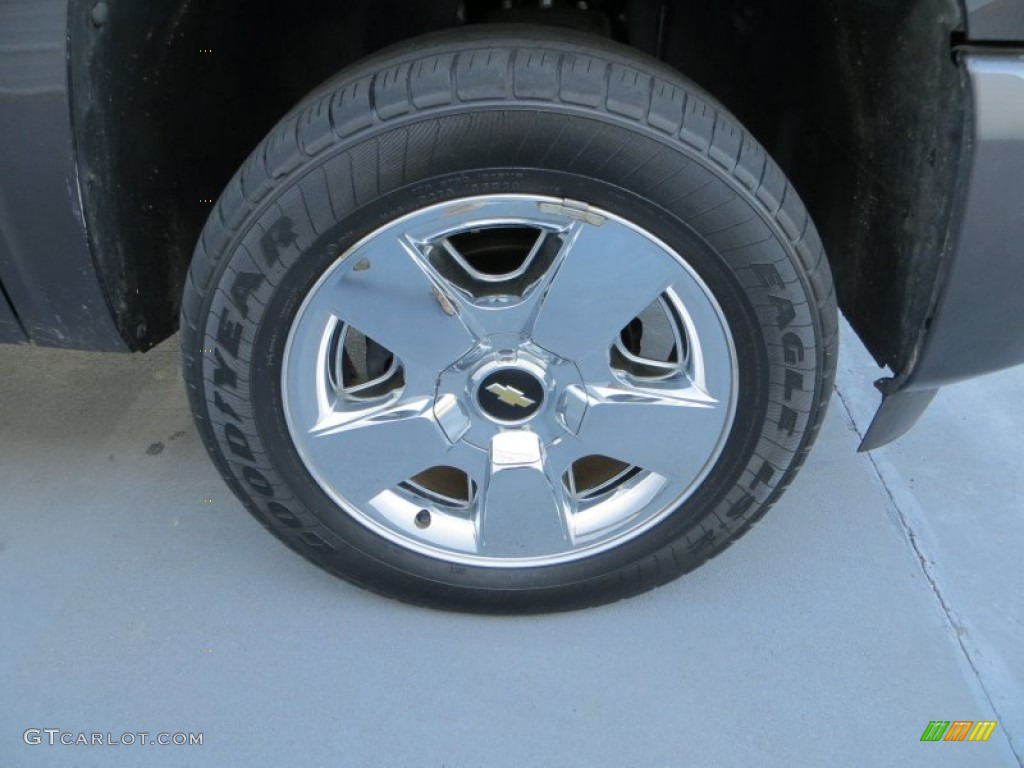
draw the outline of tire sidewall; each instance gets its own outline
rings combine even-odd
[[[290,545],[335,572],[384,590],[394,579],[416,579],[473,589],[546,589],[599,579],[670,547],[677,561],[697,563],[761,506],[797,452],[802,426],[783,410],[796,394],[802,398],[813,389],[816,337],[805,290],[778,229],[719,172],[674,145],[669,150],[682,156],[706,191],[675,200],[687,174],[661,194],[623,176],[619,165],[606,163],[600,173],[581,174],[558,156],[549,157],[544,170],[531,169],[510,149],[523,114],[493,109],[469,114],[421,119],[418,123],[382,131],[319,161],[282,184],[262,213],[241,229],[210,295],[204,347],[223,352],[205,360],[206,408],[221,451],[256,515]],[[284,420],[280,389],[283,348],[296,309],[323,271],[360,238],[405,213],[442,201],[495,192],[567,197],[601,207],[636,223],[682,253],[715,295],[730,325],[740,364],[739,399],[733,428],[719,462],[695,494],[660,524],[616,549],[563,565],[508,569],[457,565],[406,550],[375,534],[338,509],[307,473],[293,446]],[[347,153],[352,174],[365,166],[364,156],[372,151],[385,166],[391,144],[409,143],[410,132],[432,132],[431,121],[460,121],[461,151],[449,153],[428,178],[390,188],[378,183],[377,196],[348,210],[330,228],[319,234],[300,183]],[[563,139],[567,132],[592,142],[591,151],[608,155],[626,139],[639,144],[658,140],[637,130],[562,113],[533,111],[529,116],[539,137],[545,120]],[[720,191],[762,229],[749,245],[733,246],[726,256],[699,225],[708,212],[709,194]],[[473,167],[503,153],[509,167]],[[378,178],[405,178],[405,172],[377,166]]]

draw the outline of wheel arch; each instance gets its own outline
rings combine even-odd
[[[456,0],[408,3],[403,0],[379,0],[329,4],[321,0],[295,0],[285,13],[280,5],[251,4],[238,0],[155,0],[145,3],[69,0],[68,40],[71,113],[84,211],[90,245],[117,324],[130,349],[145,350],[174,333],[184,280],[198,235],[218,196],[242,161],[282,116],[311,89],[344,66],[378,48],[455,22]]]
[[[911,367],[934,307],[953,240],[953,222],[960,205],[971,114],[967,78],[952,57],[951,37],[964,29],[964,11],[957,0],[902,0],[881,9],[862,0],[748,1],[713,5],[695,0],[665,2],[665,13],[642,13],[653,0],[605,0],[609,8],[660,24],[657,30],[624,26],[613,33],[646,47],[711,91],[752,130],[792,179],[823,235],[841,306],[877,361],[897,374]],[[220,191],[248,153],[280,117],[311,88],[343,66],[389,43],[459,23],[465,12],[457,0],[329,3],[324,0],[297,0],[287,14],[231,0],[96,4],[70,0],[70,70],[72,109],[84,207],[91,245],[122,334],[136,350],[148,348],[173,332],[181,290],[196,238]],[[469,0],[469,20],[488,6],[490,0]]]

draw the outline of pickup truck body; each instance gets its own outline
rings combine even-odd
[[[884,401],[862,448],[881,446],[909,428],[940,386],[1024,362],[1024,111],[1024,0],[969,0],[965,2],[894,2],[882,13],[861,2],[826,2],[839,26],[827,29],[812,4],[801,4],[790,40],[786,20],[761,22],[766,37],[791,43],[795,63],[773,63],[767,76],[785,85],[789,73],[819,65],[836,86],[833,98],[805,71],[796,94],[764,107],[743,92],[705,77],[706,86],[753,127],[797,184],[825,238],[841,307],[874,356],[892,374],[879,382]],[[288,105],[338,66],[394,40],[461,22],[465,7],[454,3],[357,3],[323,27],[338,40],[338,56],[284,77],[261,114],[214,113],[231,79],[206,81],[204,55],[256,67],[274,34],[274,14],[219,1],[200,11],[181,1],[128,4],[66,0],[9,0],[0,6],[0,342],[104,351],[143,352],[174,332],[181,288],[192,247],[210,205],[234,168]],[[686,45],[686,3],[629,2],[631,41],[700,80],[715,58]],[[758,55],[743,17],[726,36],[739,57]],[[777,3],[737,4],[744,13],[770,15]],[[713,10],[691,26],[717,30]],[[830,142],[840,148],[840,161],[821,161]],[[360,30],[378,30],[392,16],[388,34]],[[276,40],[284,47],[290,42],[287,29]]]

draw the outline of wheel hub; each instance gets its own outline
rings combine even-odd
[[[486,452],[495,435],[502,431],[519,428],[527,429],[538,436],[544,445],[578,429],[584,407],[575,409],[564,407],[573,400],[571,391],[582,391],[582,377],[574,365],[521,338],[501,335],[485,338],[467,354],[439,374],[435,401],[435,413],[448,439],[453,443],[461,441]]]

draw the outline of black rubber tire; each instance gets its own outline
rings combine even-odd
[[[327,570],[374,591],[414,603],[460,610],[519,612],[561,610],[607,602],[642,592],[691,570],[726,548],[760,518],[793,479],[820,427],[832,389],[837,352],[837,314],[830,272],[819,237],[797,194],[759,144],[717,103],[679,73],[630,49],[597,38],[544,28],[484,26],[412,40],[354,65],[316,90],[284,119],[251,155],[221,195],[196,247],[181,311],[181,342],[187,391],[201,438],[230,487],[257,519],[291,548]],[[402,549],[371,532],[337,507],[306,472],[289,438],[280,401],[281,350],[295,310],[316,278],[358,238],[398,216],[432,202],[490,191],[532,192],[582,200],[622,215],[681,248],[715,294],[732,328],[740,365],[740,399],[724,453],[698,491],[662,523],[618,548],[565,565],[501,570],[456,565]]]

